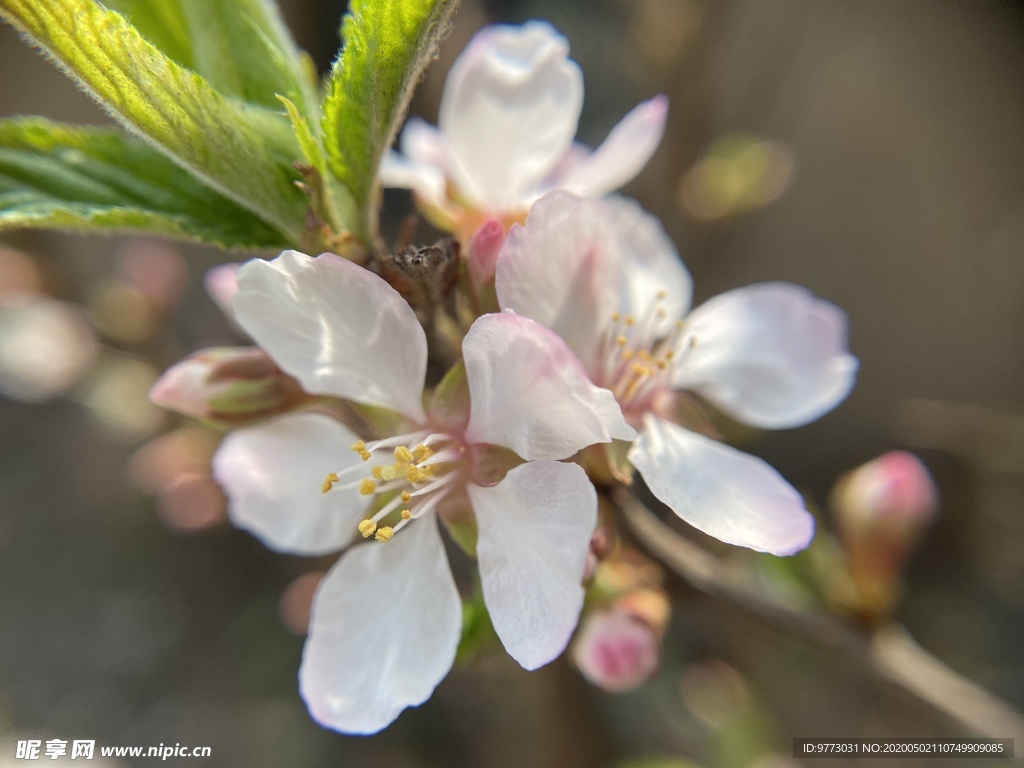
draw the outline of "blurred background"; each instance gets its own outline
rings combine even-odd
[[[810,651],[670,582],[674,610],[658,675],[636,692],[613,696],[589,686],[565,660],[528,675],[502,654],[478,660],[450,675],[429,702],[373,738],[347,738],[316,727],[298,697],[296,679],[309,595],[330,561],[278,556],[225,523],[222,499],[206,468],[217,437],[154,408],[145,395],[161,369],[199,347],[241,341],[201,286],[206,269],[234,258],[210,249],[146,240],[13,231],[0,237],[0,682],[0,766],[14,765],[12,738],[95,739],[99,745],[211,745],[213,758],[177,762],[221,766],[598,766],[662,768],[801,765],[790,757],[794,736],[939,736],[947,733],[844,663]],[[434,123],[446,69],[477,28],[488,22],[546,18],[568,37],[587,84],[579,139],[596,145],[630,107],[660,92],[670,96],[669,128],[654,160],[626,191],[661,218],[694,276],[697,303],[719,292],[758,281],[793,281],[847,310],[860,376],[852,397],[834,412],[807,428],[765,435],[732,434],[798,486],[822,514],[818,550],[779,569],[753,555],[733,555],[799,604],[814,603],[797,576],[829,556],[828,494],[838,476],[892,448],[911,449],[924,459],[939,487],[942,508],[905,573],[907,590],[895,616],[929,653],[1015,707],[1024,707],[1024,177],[1024,6],[1010,2],[743,0],[464,1],[455,29],[417,94],[411,111]],[[35,114],[87,124],[108,122],[84,95],[5,26],[0,29],[0,115]],[[283,10],[299,42],[325,71],[336,48],[342,2],[283,0]],[[385,197],[386,234],[411,205],[405,192]]]

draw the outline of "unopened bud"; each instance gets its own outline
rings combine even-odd
[[[847,558],[847,567],[858,595],[859,607],[866,617],[873,619],[885,615],[894,605],[901,590],[901,576],[904,565],[918,538],[935,516],[938,505],[938,493],[931,475],[918,457],[905,452],[895,451],[883,455],[841,478],[832,493],[831,506]]]
[[[660,659],[660,639],[657,632],[644,622],[626,613],[614,610],[591,613],[585,617],[572,650],[572,659],[584,677],[592,684],[606,691],[617,693],[635,689],[648,680],[657,669]]]
[[[161,406],[187,416],[228,426],[234,426],[290,410],[309,399],[297,381],[280,370],[263,350],[253,347],[238,348],[213,348],[199,351],[166,370],[150,391],[150,400]]]
[[[504,226],[499,219],[489,219],[482,224],[473,235],[469,244],[467,256],[467,272],[473,294],[479,296],[495,278],[496,264],[499,252],[505,240],[506,231]]]

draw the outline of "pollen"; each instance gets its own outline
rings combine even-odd
[[[411,501],[412,497],[411,493],[407,491],[401,491],[400,497],[403,503],[408,503]]]
[[[382,479],[386,481],[390,481],[394,480],[397,476],[397,472],[395,466],[389,465],[382,467],[381,474]]]
[[[403,520],[409,520],[412,515],[411,510],[407,509],[403,509],[401,512],[401,516]]]
[[[366,450],[366,446],[364,440],[359,440],[351,446],[351,450],[357,453],[361,453]]]
[[[413,456],[416,462],[421,462],[433,455],[435,451],[424,445],[418,445],[413,452]]]
[[[371,472],[374,479],[379,481],[383,479],[383,466],[377,465],[372,467]]]
[[[324,482],[321,487],[321,491],[325,494],[329,492],[333,487],[334,483],[339,482],[339,477],[336,473],[332,472],[327,475],[327,476]]]
[[[663,300],[667,298],[668,293],[666,290],[662,290],[657,293],[657,297],[659,300]]]
[[[412,464],[408,469],[408,473],[407,476],[410,483],[415,483],[422,482],[426,475],[426,471]]]
[[[371,453],[366,450],[362,450],[359,454],[362,461],[368,461],[371,457]]]
[[[383,526],[376,530],[375,535],[376,540],[380,542],[387,542],[393,537],[394,533],[393,528],[389,526]]]
[[[628,341],[627,337],[623,335],[619,335],[616,340],[617,346],[622,347],[626,346]]]
[[[360,495],[372,495],[376,490],[376,483],[371,478],[366,478],[361,481],[359,488]]]
[[[377,528],[376,523],[369,519],[365,519],[358,524],[358,529],[364,538],[368,538],[373,535]]]
[[[406,446],[399,446],[394,449],[394,455],[396,462],[407,463],[411,463],[414,457],[412,452]]]
[[[624,320],[625,324],[628,326],[633,326],[635,323],[635,319],[631,316],[627,315]]]
[[[620,320],[621,316],[619,312],[613,312],[611,316],[611,318],[613,322],[617,322]]]

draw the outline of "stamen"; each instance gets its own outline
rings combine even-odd
[[[407,491],[402,491],[400,495],[400,499],[405,503],[409,503],[413,495]]]
[[[371,457],[371,452],[367,450],[362,450],[359,454],[362,461],[369,461]]]
[[[371,468],[371,473],[374,479],[379,481],[384,479],[383,476],[383,471],[384,467],[380,465],[376,465]]]
[[[443,487],[456,479],[457,475],[453,474],[449,474],[441,477],[429,484],[412,492],[409,497],[421,496],[425,495],[439,488]]]
[[[368,538],[373,535],[377,528],[376,523],[371,520],[367,519],[362,521],[358,525],[358,529],[364,538]]]
[[[359,483],[359,492],[363,495],[372,495],[376,490],[377,486],[373,479],[365,478]]]
[[[393,537],[394,531],[392,527],[384,526],[376,530],[375,537],[378,542],[387,542]]]
[[[396,479],[397,475],[396,467],[392,465],[388,465],[381,468],[381,478],[386,481],[392,481]]]
[[[411,519],[411,510],[409,509],[403,509],[401,513],[401,516],[403,520],[407,520]]]
[[[399,446],[394,449],[394,455],[396,462],[407,463],[412,463],[414,457],[412,452],[405,446]]]
[[[329,492],[333,487],[334,483],[337,483],[340,479],[337,473],[331,472],[327,476],[321,487],[321,492],[325,494]]]
[[[359,440],[351,446],[351,450],[357,453],[361,453],[366,450],[366,445],[363,440]]]

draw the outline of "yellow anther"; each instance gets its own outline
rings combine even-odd
[[[411,519],[412,513],[411,515],[411,510],[407,509],[405,509],[401,511],[401,515],[402,519],[407,520]]]
[[[659,308],[656,312],[656,316],[660,319],[666,317],[667,313],[665,309],[661,308]]]
[[[682,320],[677,320],[675,324],[675,326],[677,330],[681,330],[682,329],[684,324]]]
[[[626,349],[621,352],[622,359],[627,361],[631,359],[633,355],[633,351]]]
[[[376,465],[371,468],[371,473],[374,479],[379,480],[377,481],[383,480],[383,476],[382,472],[383,468],[381,465]]]
[[[637,363],[633,365],[631,369],[634,374],[641,377],[651,375],[652,370],[649,366]]]
[[[401,491],[400,497],[403,503],[409,503],[412,497],[410,492],[406,491]]]
[[[670,350],[665,353],[665,360],[668,361],[672,360],[674,357],[674,352]]]
[[[657,298],[664,301],[665,297],[666,299],[668,294],[666,290],[662,290],[657,293]]]
[[[376,530],[375,535],[376,540],[380,542],[387,542],[393,537],[394,533],[393,528],[389,526],[383,526]]]
[[[627,326],[633,326],[635,322],[635,319],[631,316],[626,316],[624,321]]]
[[[413,450],[413,455],[416,462],[421,462],[434,454],[434,451],[425,445],[419,445]]]
[[[407,476],[410,483],[417,483],[422,481],[426,474],[424,470],[414,465],[409,466]]]
[[[660,370],[664,370],[666,369],[668,364],[666,360],[662,359],[663,360],[658,360],[656,364]]]
[[[623,347],[627,344],[628,340],[625,335],[619,335],[616,340],[616,346]]]
[[[332,472],[327,475],[327,476],[321,488],[322,493],[326,494],[333,488],[333,484],[339,481],[339,477],[336,473]]]
[[[351,450],[357,453],[361,453],[366,450],[365,442],[363,440],[359,440],[351,446]]]
[[[376,483],[371,478],[366,478],[361,481],[359,488],[360,495],[372,495],[376,490]]]
[[[653,357],[649,351],[645,349],[638,351],[638,355],[643,361],[648,362],[653,362]]]
[[[366,461],[370,460],[371,456],[370,452],[366,450],[362,450],[359,454],[362,461]]]
[[[621,316],[619,312],[613,312],[611,316],[612,321],[614,322],[618,322]]]
[[[413,454],[406,446],[399,446],[394,449],[394,455],[396,462],[407,463],[411,463],[413,460]]]
[[[377,528],[376,523],[369,519],[365,519],[358,524],[358,529],[364,538],[368,538],[373,535]]]
[[[381,474],[382,479],[386,481],[390,481],[394,480],[397,476],[397,472],[395,466],[389,465],[382,467]]]

